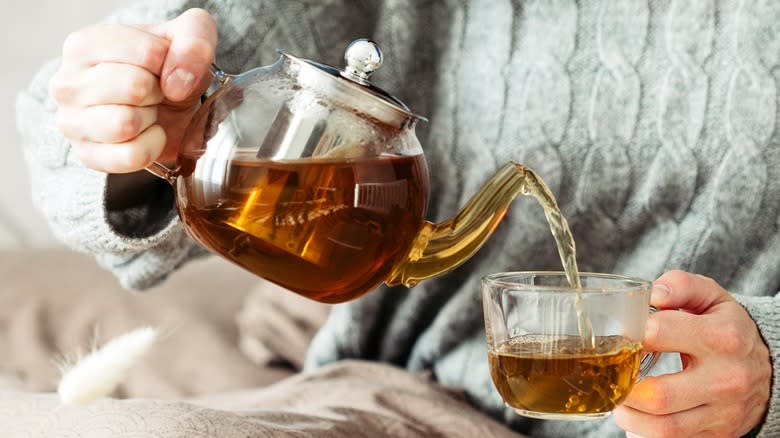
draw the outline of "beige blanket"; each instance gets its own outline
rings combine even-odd
[[[448,390],[425,378],[388,365],[354,361],[338,363],[306,375],[298,373],[308,341],[329,312],[329,307],[286,293],[216,258],[198,261],[182,269],[160,287],[141,294],[121,290],[112,277],[97,267],[90,258],[65,250],[0,253],[0,379],[0,437],[188,437],[240,437],[277,436],[333,437],[354,436],[386,437],[427,436],[462,437],[514,437],[519,436],[473,409],[458,392]],[[54,392],[59,376],[55,361],[145,324],[162,328],[163,335],[112,397],[85,407],[61,406]]]
[[[20,252],[0,252],[0,375],[7,388],[34,391],[49,391],[55,388],[60,376],[57,362],[87,351],[95,343],[99,344],[141,326],[155,326],[161,330],[162,338],[144,359],[134,368],[115,396],[125,397],[178,398],[264,385],[291,374],[294,370],[279,367],[265,368],[262,372],[238,347],[240,335],[235,319],[243,307],[247,294],[259,282],[256,278],[216,258],[195,262],[176,273],[160,287],[141,293],[122,290],[114,278],[103,270],[89,257],[66,250]]]
[[[297,375],[265,388],[186,401],[138,399],[101,401],[86,407],[58,407],[58,401],[53,395],[24,393],[0,393],[0,424],[4,425],[4,437],[49,437],[54,436],[92,438],[104,437],[237,438],[265,436],[350,437],[517,437],[513,433],[477,412],[457,396],[423,379],[396,368],[375,363],[343,362],[319,370],[309,375]]]

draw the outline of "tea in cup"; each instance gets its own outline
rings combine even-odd
[[[510,272],[488,275],[482,279],[484,315],[487,338],[489,367],[494,384],[503,401],[523,416],[545,419],[576,420],[604,418],[625,399],[634,386],[652,367],[659,356],[655,353],[643,353],[642,342],[648,313],[651,285],[649,281],[606,274],[580,273],[581,289],[571,288],[564,272]],[[589,321],[585,328],[582,321]]]

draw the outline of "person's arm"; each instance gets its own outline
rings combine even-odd
[[[21,92],[17,100],[17,125],[22,135],[25,156],[32,182],[32,194],[36,205],[45,217],[56,237],[66,244],[78,250],[94,254],[100,263],[115,274],[125,287],[139,289],[150,287],[163,279],[173,270],[193,257],[206,253],[187,236],[178,219],[173,202],[173,191],[169,184],[143,170],[121,173],[94,161],[94,154],[84,153],[85,147],[68,140],[63,133],[62,125],[69,122],[50,93],[52,77],[61,73],[62,58],[47,63],[34,77],[28,89]],[[141,2],[122,10],[107,19],[105,23],[118,24],[163,23],[179,15],[187,9],[202,6],[203,0],[181,2],[175,7],[162,6],[157,2]],[[243,22],[252,18],[245,15],[248,10],[236,7],[240,2],[233,1],[231,6],[209,11],[218,23],[227,29],[227,37],[235,43],[244,40],[234,34],[245,28],[229,24],[236,21]],[[85,122],[86,118],[77,113],[73,119],[98,131],[102,124]]]
[[[132,206],[123,205],[121,210],[108,211],[106,198],[107,174],[86,168],[79,162],[69,143],[56,128],[55,117],[56,104],[47,92],[48,81],[58,67],[58,60],[48,64],[36,75],[28,89],[20,94],[17,100],[17,124],[22,136],[26,161],[31,179],[33,202],[43,214],[55,236],[64,243],[80,251],[94,254],[100,263],[114,273],[125,287],[142,289],[153,285],[189,256],[197,252],[190,240],[185,237],[171,204],[163,205],[158,204],[172,191],[168,187],[138,186],[135,191],[143,194],[143,199]]]

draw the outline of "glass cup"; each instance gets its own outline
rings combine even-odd
[[[505,272],[485,276],[482,280],[484,318],[487,338],[489,367],[494,384],[504,402],[523,416],[545,419],[570,420],[596,419],[605,417],[624,400],[636,383],[647,374],[657,360],[658,353],[643,353],[642,342],[648,313],[653,310],[649,305],[651,282],[644,280],[600,273],[580,273],[581,289],[572,288],[563,272]],[[592,336],[582,336],[581,331],[587,333],[590,325]]]

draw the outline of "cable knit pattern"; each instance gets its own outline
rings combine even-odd
[[[576,196],[578,210],[593,210],[612,218],[616,217],[622,210],[630,185],[630,163],[624,149],[633,138],[641,96],[641,84],[635,66],[642,53],[647,33],[648,12],[646,0],[632,0],[619,2],[601,2],[596,27],[599,57],[602,63],[595,80],[588,115],[588,129],[591,142],[583,167],[583,173],[588,178],[581,178]],[[604,173],[599,169],[611,169]]]
[[[530,3],[523,8],[523,2],[516,0],[511,59],[504,74],[509,79],[505,88],[505,104],[501,132],[498,144],[523,146],[514,148],[510,147],[492,150],[496,164],[511,161],[522,162],[544,176],[545,181],[554,193],[559,191],[564,170],[558,146],[563,139],[571,114],[571,80],[565,68],[575,49],[578,12],[574,0],[560,0]],[[545,222],[533,220],[539,211],[532,209],[518,210],[516,220],[530,225],[519,230],[523,235],[520,240],[548,240]],[[546,35],[557,35],[553,40]]]
[[[642,211],[653,212],[653,230],[640,237],[640,243],[633,258],[621,260],[622,264],[644,260],[641,271],[634,275],[650,276],[662,270],[668,259],[679,234],[679,222],[688,211],[696,189],[697,163],[694,151],[700,139],[703,128],[708,98],[708,77],[702,66],[712,51],[715,15],[714,6],[712,0],[694,1],[673,1],[665,18],[663,40],[664,52],[670,62],[659,88],[657,128],[660,145],[656,150],[645,178],[641,179],[635,195],[621,220],[636,220],[636,214]]]
[[[726,269],[734,269],[746,236],[753,230],[753,220],[761,205],[767,178],[767,166],[764,160],[764,152],[774,131],[777,101],[775,81],[770,71],[777,65],[780,39],[774,14],[780,13],[780,5],[776,2],[755,2],[742,0],[738,7],[733,45],[735,65],[730,77],[724,121],[728,147],[715,175],[710,211],[712,227],[704,234],[694,256],[693,270],[711,269],[712,265],[721,267],[721,275],[731,275]],[[738,249],[728,254],[722,254],[720,250],[723,246]]]
[[[776,81],[780,52],[780,3],[773,0],[524,0],[421,0],[225,1],[182,0],[144,3],[127,10],[111,20],[134,23],[173,16],[188,6],[203,6],[214,14],[219,27],[218,62],[229,72],[273,62],[276,46],[334,65],[341,65],[344,46],[354,37],[376,37],[385,52],[387,63],[373,78],[431,121],[417,128],[432,174],[429,219],[440,220],[452,215],[502,163],[513,159],[530,165],[551,185],[574,232],[581,269],[654,278],[667,269],[680,268],[711,276],[734,294],[753,317],[772,352],[776,375],[762,436],[780,435],[780,308],[775,297],[780,287],[780,139],[776,127],[778,93]],[[314,367],[347,357],[388,361],[414,371],[430,369],[441,383],[463,388],[475,405],[519,431],[535,436],[622,437],[612,422],[566,423],[530,421],[502,406],[487,371],[479,277],[494,271],[560,269],[560,263],[540,208],[528,198],[518,199],[490,240],[473,259],[451,273],[422,283],[410,291],[380,289],[356,301],[336,306],[311,346],[307,366]],[[145,238],[131,238],[107,225],[103,196],[105,177],[86,170],[70,155],[67,143],[51,128],[55,106],[45,91],[54,63],[41,71],[18,105],[37,202],[59,236],[76,247],[93,252],[128,285],[143,287],[159,280],[198,251],[175,220],[159,225]],[[673,370],[676,364],[668,360],[658,370]]]
[[[671,219],[679,220],[689,208],[696,184],[697,164],[693,151],[699,140],[706,110],[708,78],[702,66],[711,51],[714,22],[713,4],[710,0],[697,1],[675,1],[670,8],[665,29],[665,46],[671,64],[664,77],[660,97],[660,112],[658,118],[658,134],[662,144],[652,161],[650,172],[654,177],[645,180],[646,184],[641,189],[641,198],[648,209],[658,212],[666,206],[673,206],[676,210],[668,212]],[[676,201],[665,205],[658,201],[676,196]]]

